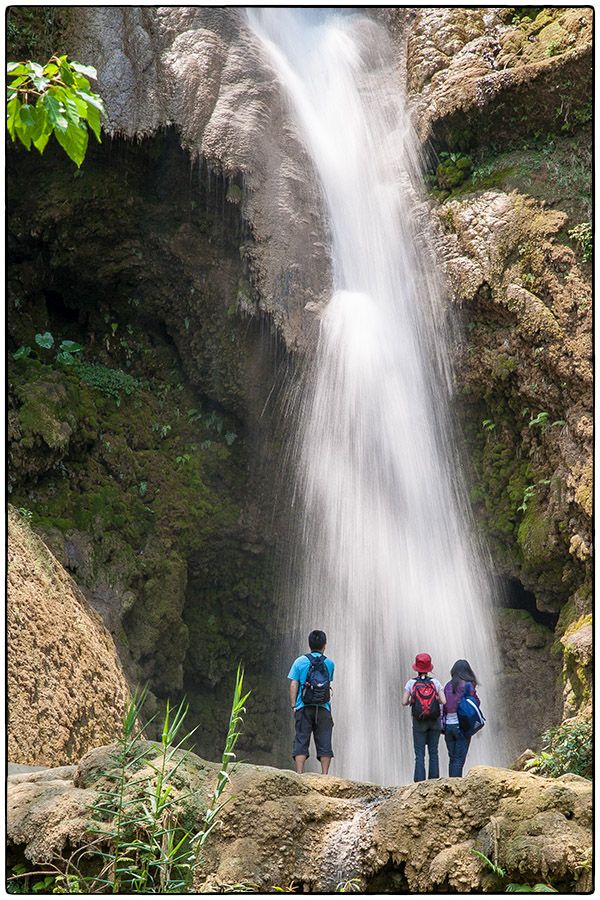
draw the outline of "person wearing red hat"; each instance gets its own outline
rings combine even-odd
[[[403,706],[411,706],[413,727],[413,741],[415,756],[414,782],[425,780],[425,749],[428,749],[428,779],[439,778],[439,763],[438,746],[441,733],[441,710],[446,701],[443,688],[438,679],[429,676],[433,668],[431,657],[428,653],[418,653],[412,667],[417,674],[416,678],[409,679],[405,686],[402,701]]]

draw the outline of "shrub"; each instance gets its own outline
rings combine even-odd
[[[87,831],[94,837],[88,843],[75,849],[67,859],[61,858],[52,861],[41,871],[27,871],[24,865],[16,866],[8,880],[9,893],[21,893],[28,888],[31,879],[44,876],[43,880],[34,882],[31,889],[59,893],[132,893],[179,893],[189,891],[194,871],[201,862],[202,850],[217,823],[219,814],[228,801],[222,799],[236,755],[234,751],[239,735],[248,693],[243,694],[243,669],[238,667],[227,737],[215,788],[206,806],[199,831],[195,832],[184,824],[183,802],[194,796],[196,792],[181,793],[181,780],[177,773],[192,751],[181,748],[195,732],[181,733],[188,708],[184,700],[174,709],[167,702],[160,742],[149,742],[143,737],[146,726],[140,725],[140,716],[148,690],[136,691],[124,717],[122,731],[112,755],[111,764],[102,774],[96,789],[98,799],[92,809],[92,820]]]
[[[74,369],[81,379],[92,387],[115,399],[119,406],[122,394],[130,395],[141,388],[141,382],[129,374],[119,369],[113,369],[98,363],[79,362]]]
[[[578,245],[584,261],[589,263],[592,259],[593,253],[593,242],[592,225],[587,221],[576,226],[568,232],[569,237]]]
[[[546,731],[543,736],[543,748],[541,753],[526,763],[526,769],[533,770],[537,774],[549,777],[557,777],[569,773],[578,775],[591,779],[592,775],[593,754],[592,739],[592,723],[587,721],[571,722],[567,721]]]

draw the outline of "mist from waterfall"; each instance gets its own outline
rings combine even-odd
[[[299,653],[304,652],[307,633],[316,627],[328,632],[328,653],[337,664],[333,698],[335,775],[390,784],[411,781],[414,762],[410,711],[400,706],[401,693],[417,652],[429,652],[443,684],[455,659],[468,658],[479,678],[488,727],[472,740],[467,765],[505,763],[495,690],[499,667],[491,609],[492,597],[484,563],[471,533],[464,487],[449,417],[451,381],[442,294],[427,230],[418,143],[412,128],[385,29],[363,15],[333,10],[252,8],[248,19],[287,95],[292,122],[306,148],[320,182],[331,238],[333,291],[321,319],[318,343],[302,404],[295,441],[296,490],[292,514],[301,524],[298,546],[300,576],[291,587],[288,630]],[[448,773],[443,738],[440,743],[441,775]]]

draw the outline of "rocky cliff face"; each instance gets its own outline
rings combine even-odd
[[[43,161],[16,149],[9,158],[9,349],[33,344],[37,332],[82,342],[85,365],[74,370],[57,363],[55,349],[11,362],[9,433],[13,496],[78,582],[113,634],[131,681],[148,679],[158,699],[188,691],[201,726],[202,753],[215,753],[233,669],[241,657],[266,712],[247,739],[259,761],[273,750],[273,693],[259,648],[275,626],[273,546],[281,540],[283,517],[273,519],[274,473],[282,468],[277,403],[288,378],[298,378],[295,359],[311,348],[318,308],[329,286],[326,226],[309,162],[289,122],[273,72],[262,62],[239,9],[83,7],[66,11],[61,24],[64,49],[97,66],[109,116],[104,144],[91,150],[79,174],[49,146]],[[491,547],[496,572],[533,593],[537,610],[559,620],[543,641],[532,619],[501,624],[507,667],[524,661],[515,648],[537,634],[536,654],[544,658],[552,644],[564,663],[557,695],[569,716],[590,704],[590,516],[591,512],[590,269],[570,231],[590,219],[589,97],[591,12],[560,7],[529,18],[502,10],[421,9],[381,11],[396,38],[418,130],[431,157],[431,202],[454,318],[463,327],[456,344],[457,410],[467,439],[475,516]]]
[[[9,506],[8,521],[7,685],[8,695],[8,759],[13,762],[32,765],[60,765],[74,762],[94,746],[115,738],[129,697],[129,689],[111,637],[74,582],[63,569],[42,541],[34,534],[21,514]]]
[[[246,21],[244,10],[189,7],[154,9],[88,7],[70,13],[67,42],[74,53],[94,60],[100,74],[99,89],[107,101],[109,133],[139,138],[170,125],[177,129],[182,145],[194,159],[201,158],[216,176],[233,180],[229,199],[239,203],[254,240],[244,247],[256,292],[253,299],[238,300],[246,312],[266,311],[290,348],[304,348],[309,344],[315,316],[304,308],[328,297],[329,262],[319,190],[311,165],[288,117],[285,102],[273,71],[266,65]]]
[[[430,182],[434,215],[441,226],[438,242],[445,266],[450,299],[457,308],[462,331],[456,346],[457,409],[469,447],[473,509],[493,555],[496,572],[518,582],[535,597],[536,609],[560,617],[555,628],[555,651],[563,655],[564,715],[572,715],[589,704],[590,680],[592,409],[590,236],[591,198],[591,9],[420,9],[407,19],[402,11],[401,39],[406,40],[407,81],[417,126],[432,155]],[[507,646],[507,664],[516,648]]]
[[[226,718],[233,673],[239,660],[244,661],[260,696],[262,672],[265,710],[273,707],[261,647],[265,627],[272,617],[271,499],[279,449],[272,417],[289,362],[267,322],[241,314],[238,307],[254,294],[241,253],[245,238],[237,204],[228,198],[228,185],[190,172],[189,159],[172,133],[164,133],[138,147],[116,139],[92,150],[80,179],[58,153],[42,161],[17,150],[11,157],[9,327],[11,349],[32,345],[36,352],[12,363],[9,408],[10,485],[14,502],[30,511],[33,524],[75,578],[112,633],[132,684],[148,682],[158,700],[187,693],[203,730],[203,753],[213,753]],[[57,361],[58,344],[64,339],[81,342],[82,364],[68,367]],[[258,722],[255,748],[259,756],[272,750],[273,728]],[[34,334],[51,332],[55,346],[46,352],[35,345]]]
[[[590,891],[589,877],[582,864],[591,847],[592,797],[591,782],[574,775],[550,781],[527,773],[478,767],[461,779],[442,779],[390,789],[327,777],[242,765],[233,776],[229,801],[204,852],[203,864],[197,869],[194,889],[212,892],[238,892],[244,884],[249,891],[269,892],[293,884],[300,892],[331,892],[351,878],[361,891],[374,893],[501,892],[509,881],[524,884],[548,882],[561,891]],[[70,851],[85,842],[92,804],[110,766],[110,748],[100,748],[84,757],[77,766],[9,778],[8,821],[9,859],[22,852],[29,863],[42,864],[61,857],[68,843]],[[215,782],[218,767],[192,755],[181,765],[177,789],[182,813],[197,820]],[[507,873],[505,880],[493,877],[472,850],[483,852]],[[145,775],[153,775],[149,769],[135,774],[138,785]]]

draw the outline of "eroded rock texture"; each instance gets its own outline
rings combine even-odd
[[[550,882],[560,890],[589,889],[584,871],[577,868],[591,841],[591,782],[574,775],[551,781],[526,773],[477,766],[463,779],[443,779],[392,789],[313,775],[298,776],[286,771],[241,765],[231,780],[231,800],[222,812],[212,840],[206,846],[204,863],[196,873],[195,888],[221,893],[237,882],[267,892],[292,883],[303,892],[333,892],[339,883],[355,877],[363,891],[398,893],[501,891],[504,882],[494,879],[471,850],[477,848],[507,871],[507,879],[520,883]],[[110,766],[109,748],[99,748],[83,758],[78,766],[9,778],[8,821],[9,853],[23,850],[28,861],[41,864],[84,842],[89,823],[89,812],[98,788],[107,785],[104,773]],[[182,766],[176,791],[185,815],[198,817],[202,802],[207,800],[217,774],[217,767],[191,755]],[[152,770],[135,773],[138,780]]]
[[[438,213],[445,231],[446,269],[455,302],[468,310],[469,342],[463,346],[457,375],[467,404],[473,399],[468,425],[479,434],[480,456],[474,460],[482,485],[476,497],[478,510],[494,539],[497,566],[506,574],[516,573],[526,588],[535,592],[539,608],[559,611],[567,594],[579,588],[589,574],[587,563],[590,555],[592,443],[591,291],[572,251],[555,239],[566,218],[564,213],[544,208],[524,196],[490,191],[461,200],[445,202]]]
[[[257,290],[256,307],[246,305],[245,312],[267,311],[290,348],[304,347],[312,332],[314,315],[305,311],[306,304],[326,298],[329,285],[329,261],[318,186],[308,158],[288,116],[286,102],[272,69],[265,63],[247,23],[245,10],[191,7],[137,8],[87,8],[71,13],[69,40],[77,54],[94,60],[100,73],[99,88],[106,100],[109,117],[107,132],[139,138],[171,124],[178,130],[183,147],[214,170],[240,182],[236,194],[255,241],[247,247],[251,272]]]
[[[156,697],[191,695],[206,755],[217,751],[236,660],[248,665],[259,709],[249,740],[254,760],[267,761],[273,745],[274,684],[268,683],[261,647],[275,620],[272,549],[283,530],[270,514],[282,449],[273,409],[295,364],[285,353],[310,348],[319,304],[330,284],[326,234],[318,188],[273,73],[261,59],[239,9],[184,7],[82,7],[66,11],[59,46],[97,67],[109,115],[103,147],[92,146],[79,176],[50,144],[42,161],[18,148],[9,156],[9,348],[32,345],[37,331],[83,343],[88,380],[56,364],[54,350],[10,365],[9,434],[12,495],[78,582],[113,634],[131,681],[148,679]],[[590,272],[568,230],[590,218],[589,98],[591,10],[556,8],[517,22],[503,9],[419,8],[378,11],[399,42],[399,74],[409,89],[416,127],[428,148],[472,153],[470,179],[438,192],[439,258],[446,263],[451,311],[465,326],[457,348],[457,394],[471,461],[473,508],[491,546],[496,571],[533,591],[538,608],[560,617],[538,654],[554,643],[564,662],[558,693],[567,716],[590,707],[590,507],[591,501]],[[513,622],[504,637],[526,647],[531,623],[518,632]]]
[[[591,607],[592,352],[590,244],[586,249],[573,238],[573,229],[591,227],[591,63],[592,9],[564,8],[480,9],[442,8],[387,12],[399,44],[405,41],[407,83],[417,128],[432,157],[432,210],[440,225],[439,247],[446,271],[449,299],[460,311],[462,334],[456,341],[457,412],[462,421],[470,458],[473,509],[491,550],[496,573],[515,580],[534,595],[537,609],[559,619],[546,644],[553,642],[553,661],[562,656],[561,687],[564,716],[588,710],[591,696],[589,626]],[[509,648],[506,621],[501,619],[500,630],[507,672],[520,648]],[[529,623],[522,634],[510,636],[522,648],[529,633]]]
[[[473,9],[439,7],[419,9],[411,21],[407,51],[408,86],[415,103],[415,121],[423,140],[431,137],[453,149],[465,149],[492,142],[510,133],[513,138],[532,134],[536,129],[557,130],[585,104],[587,96],[581,92],[582,83],[590,84],[593,14],[591,8],[548,8],[526,19],[515,9],[489,7]]]
[[[129,695],[129,689],[111,637],[76,585],[18,512],[9,506],[7,635],[8,647],[7,672],[8,704],[8,759],[21,764],[50,765],[72,763],[94,746],[116,737]]]

